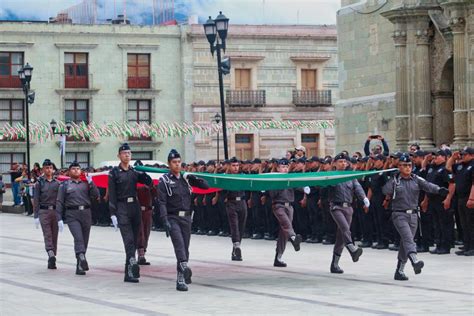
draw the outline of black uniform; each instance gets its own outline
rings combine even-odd
[[[453,173],[456,186],[456,194],[458,201],[458,210],[463,231],[464,245],[464,252],[460,252],[459,254],[470,255],[470,256],[474,255],[474,209],[470,208],[466,206],[470,193],[473,182],[474,172],[474,160],[472,160],[468,163],[455,164],[453,167]]]
[[[126,170],[119,166],[114,168],[109,172],[108,181],[109,205],[111,216],[116,216],[122,237],[126,255],[125,278],[139,278],[139,268],[135,256],[141,222],[141,209],[137,197],[137,183],[141,183],[150,186],[152,185],[152,178],[145,173],[136,171],[134,168],[130,167]],[[131,281],[136,282],[137,280]]]
[[[376,225],[377,243],[376,249],[384,249],[388,248],[389,242],[391,238],[390,233],[390,211],[385,209],[383,206],[385,196],[382,192],[382,188],[387,181],[387,177],[384,173],[380,172],[381,173],[374,174],[367,177],[368,184],[372,192],[371,203],[369,211],[372,215],[375,220]]]

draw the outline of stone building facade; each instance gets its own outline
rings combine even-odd
[[[410,143],[419,143],[425,150],[447,142],[457,148],[473,144],[474,138],[474,5],[471,1],[402,0],[380,1],[361,1],[343,0],[337,19],[338,30],[340,98],[336,105],[337,149],[359,150],[369,134],[381,134],[385,136],[393,149],[406,150]]]
[[[21,22],[0,22],[0,124],[25,123],[24,95],[16,72],[26,61],[34,67],[31,88],[36,94],[35,103],[30,106],[30,122],[66,121],[104,123],[115,122],[195,121],[201,124],[209,124],[212,116],[219,111],[219,96],[216,61],[212,57],[201,25],[138,26],[130,25],[82,25]],[[248,26],[230,25],[227,53],[232,59],[232,73],[225,78],[225,89],[230,91],[227,100],[233,104],[226,104],[228,120],[296,120],[333,119],[332,102],[338,98],[335,26]],[[185,161],[216,158],[217,134],[209,138],[198,135],[184,138],[102,138],[85,141],[68,137],[65,164],[77,159],[84,166],[97,166],[102,161],[115,160],[118,143],[126,141],[130,142],[137,158],[165,160],[170,147],[183,152]],[[314,154],[334,153],[334,129],[315,130],[266,130],[229,136],[230,154],[239,156],[244,155],[265,158],[284,155],[286,149],[305,143]],[[1,139],[0,144],[0,171],[7,171],[12,161],[25,161],[26,144],[24,140],[8,141]],[[31,141],[31,162],[41,162],[46,156],[59,164],[59,136],[43,142]]]
[[[165,120],[178,121],[183,119],[181,92],[180,53],[181,29],[177,26],[157,27],[153,28],[125,25],[83,25],[32,23],[15,23],[1,22],[0,27],[1,81],[0,95],[2,124],[24,122],[24,94],[15,75],[18,67],[14,63],[29,63],[34,67],[31,86],[36,95],[36,100],[30,107],[30,121],[37,122],[63,121],[68,120],[102,123],[109,122],[140,121],[149,122]],[[76,159],[84,166],[97,166],[101,161],[116,160],[116,153],[119,143],[128,141],[137,154],[135,158],[148,159],[163,158],[171,146],[183,150],[183,141],[179,139],[131,139],[123,138],[103,138],[87,141],[69,138],[66,144],[66,163]],[[58,136],[54,139],[43,142],[33,141],[31,148],[31,162],[40,162],[47,157],[59,164],[60,158]],[[1,167],[4,171],[11,160],[23,160],[26,149],[25,141],[4,141],[0,142]]]
[[[332,104],[338,99],[336,30],[334,26],[306,26],[234,25],[230,24],[225,55],[230,57],[232,66],[230,75],[224,77],[224,86],[226,102],[226,115],[228,121],[281,120],[331,120],[335,117]],[[187,59],[184,68],[185,104],[190,106],[193,120],[202,124],[209,124],[216,113],[220,111],[218,80],[216,65],[216,59],[211,56],[208,43],[203,33],[201,25],[191,25],[186,36],[189,42],[189,53],[184,54]],[[333,154],[335,146],[333,127],[328,129],[294,130],[261,130],[246,132],[232,132],[228,134],[229,156],[237,156],[243,159],[256,157],[265,158],[283,156],[287,150],[299,145],[305,145],[310,155],[320,155]],[[198,136],[191,140],[194,144],[196,158],[217,158],[217,134],[206,137]],[[223,157],[222,144],[219,157]]]

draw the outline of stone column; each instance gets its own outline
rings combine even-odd
[[[454,79],[454,142],[456,145],[463,146],[467,144],[468,140],[468,120],[467,97],[467,69],[465,43],[465,19],[462,17],[454,17],[450,19],[450,24],[453,36],[453,57]]]
[[[409,119],[407,93],[407,83],[406,79],[407,77],[406,54],[406,39],[407,41],[406,31],[403,27],[403,25],[397,25],[393,37],[395,45],[395,49],[396,69],[395,73],[396,89],[395,97],[396,107],[396,149],[402,150],[406,150],[408,146],[409,136]]]
[[[415,108],[416,130],[414,135],[423,149],[434,148],[433,133],[433,121],[432,110],[431,87],[430,56],[430,45],[432,34],[432,30],[427,28],[416,29],[415,38],[416,36],[415,67],[415,97],[416,103]]]

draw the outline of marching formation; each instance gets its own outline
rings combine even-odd
[[[93,219],[107,219],[121,234],[125,252],[124,282],[139,283],[141,265],[150,265],[145,256],[151,230],[164,230],[171,241],[176,255],[177,267],[176,290],[187,291],[192,277],[189,254],[191,234],[230,236],[232,243],[230,260],[243,261],[243,238],[277,240],[273,266],[280,268],[288,266],[283,260],[287,242],[291,243],[295,251],[300,251],[303,242],[312,243],[335,244],[329,270],[332,274],[344,273],[338,262],[345,247],[354,262],[358,262],[365,248],[398,250],[394,280],[408,281],[404,268],[409,260],[416,275],[422,272],[425,263],[417,258],[417,253],[428,251],[430,246],[436,246],[430,254],[448,254],[454,246],[462,241],[464,245],[456,255],[474,256],[474,149],[469,147],[452,153],[449,149],[439,149],[433,152],[425,152],[415,145],[411,146],[409,153],[389,153],[387,144],[380,138],[382,145],[369,150],[370,138],[365,146],[366,156],[344,152],[333,157],[306,157],[304,147],[300,146],[281,159],[241,161],[234,157],[221,163],[213,161],[184,164],[177,150],[171,150],[168,156],[169,172],[162,175],[157,185],[147,173],[138,171],[131,166],[132,152],[128,144],[123,144],[118,151],[119,164],[108,172],[108,188],[100,193],[91,176],[84,173],[76,161],[70,165],[67,174],[69,178],[61,183],[54,175],[54,164],[48,159],[44,160],[40,174],[30,186],[32,193],[32,206],[36,227],[42,227],[49,269],[56,269],[58,233],[67,225],[74,239],[74,249],[77,262],[76,275],[85,275],[89,268],[86,253]],[[209,190],[209,185],[194,172],[239,174],[325,172],[332,170],[378,171],[364,178],[324,187],[308,187],[263,191],[249,191]],[[193,194],[193,188],[208,190],[205,194]]]

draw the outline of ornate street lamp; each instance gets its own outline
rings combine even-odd
[[[57,123],[53,118],[50,124],[50,125],[53,135],[60,135],[61,137],[61,154],[60,152],[61,158],[61,169],[64,168],[64,164],[65,146],[65,142],[66,144],[64,137],[69,136],[72,126],[71,122],[69,121],[66,122],[66,131],[59,130],[61,131],[56,132],[57,127]]]
[[[30,158],[30,144],[29,121],[29,104],[34,103],[34,94],[30,95],[29,91],[30,89],[30,83],[32,76],[33,67],[28,63],[22,67],[18,72],[19,78],[21,82],[25,97],[25,114],[26,136],[27,158],[26,156],[27,166],[28,178],[30,178],[30,171],[31,167]]]

